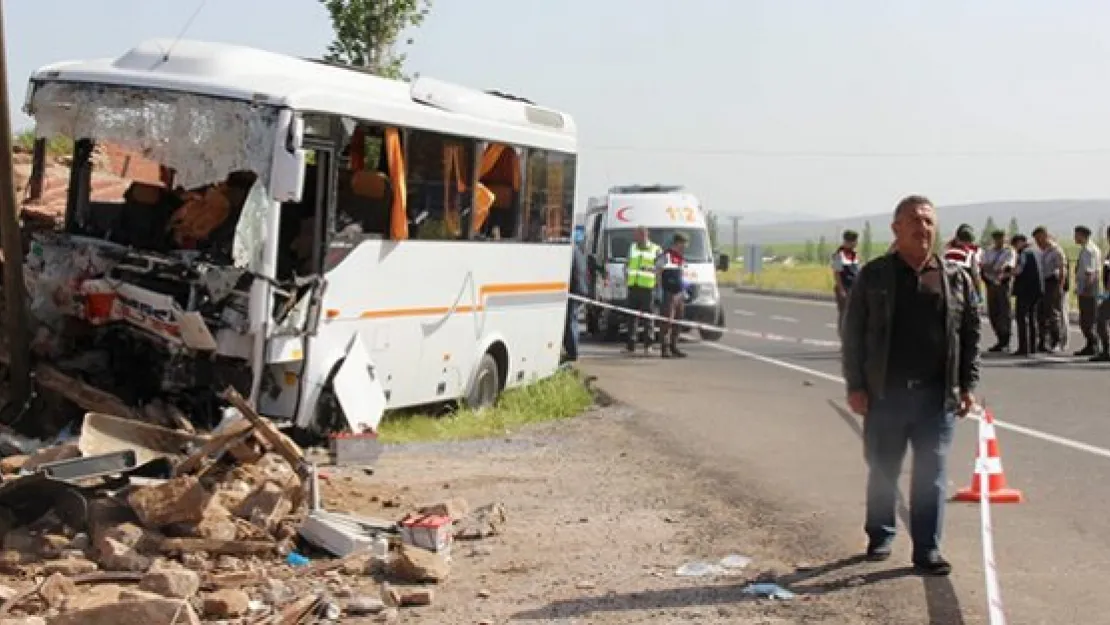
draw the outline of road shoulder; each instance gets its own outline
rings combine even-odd
[[[375,476],[339,475],[327,496],[331,505],[382,516],[426,502],[460,495],[476,506],[495,501],[503,503],[509,516],[503,534],[481,541],[455,544],[450,580],[438,587],[433,605],[404,612],[404,622],[423,623],[512,622],[667,623],[691,622],[830,623],[890,622],[880,604],[858,593],[835,593],[805,582],[813,573],[796,570],[812,554],[796,534],[803,531],[759,500],[740,497],[721,487],[720,476],[703,471],[699,462],[683,457],[665,440],[641,426],[649,413],[624,404],[594,410],[577,419],[536,427],[499,441],[401,446],[385,455]],[[744,555],[753,561],[739,576],[676,577],[678,567],[696,561],[715,562],[728,555]],[[801,594],[791,601],[755,600],[741,591],[755,578],[776,580]]]

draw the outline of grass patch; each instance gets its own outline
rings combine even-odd
[[[496,406],[481,413],[464,408],[445,416],[422,414],[403,414],[387,415],[380,428],[380,439],[386,443],[400,443],[424,441],[453,441],[497,437],[529,424],[569,418],[578,415],[593,404],[593,396],[580,377],[574,371],[560,371],[554,376],[527,386],[506,392]]]
[[[788,291],[818,293],[832,293],[834,287],[832,273],[829,266],[817,264],[796,264],[792,265],[766,264],[759,273],[754,275],[745,273],[739,277],[737,283],[743,286]]]

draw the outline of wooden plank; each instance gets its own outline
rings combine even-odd
[[[223,399],[239,410],[242,415],[255,426],[257,435],[261,437],[273,450],[284,458],[297,471],[304,461],[303,451],[285,436],[269,421],[260,416],[234,388],[230,386],[220,394]]]
[[[158,550],[163,553],[206,552],[210,554],[226,555],[269,555],[275,553],[278,544],[268,541],[230,540],[222,540],[199,538],[163,538],[158,545]]]
[[[220,453],[240,442],[243,436],[254,429],[254,425],[245,419],[236,422],[229,426],[226,431],[209,439],[202,447],[180,463],[174,469],[174,475],[178,476],[188,474],[200,468],[206,458],[220,451]]]

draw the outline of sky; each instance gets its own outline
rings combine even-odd
[[[1110,197],[1110,37],[1110,3],[1100,0],[918,0],[529,0],[436,0],[426,24],[411,33],[406,70],[479,88],[509,91],[570,114],[579,125],[579,201],[617,184],[662,182],[685,185],[719,214],[836,217],[887,211],[906,193],[925,193],[939,205],[998,200]],[[185,38],[237,43],[300,56],[320,56],[332,37],[327,14],[316,0],[98,0],[40,0],[3,3],[13,127],[29,127],[32,121],[20,112],[30,71],[59,60],[118,56],[143,39],[178,36],[188,23]]]

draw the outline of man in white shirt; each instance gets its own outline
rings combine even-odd
[[[980,274],[985,285],[988,313],[991,325],[997,340],[995,345],[987,351],[993,352],[1003,352],[1009,347],[1013,322],[1013,312],[1011,298],[1011,287],[1016,258],[1014,250],[1005,244],[1005,231],[996,230],[991,233],[992,246],[982,252]]]
[[[1076,356],[1094,356],[1099,350],[1099,340],[1095,330],[1100,286],[1099,279],[1101,252],[1092,240],[1092,231],[1087,226],[1079,225],[1074,228],[1074,241],[1080,248],[1075,267],[1075,289],[1079,309],[1080,327],[1085,340],[1084,348],[1076,352]]]

